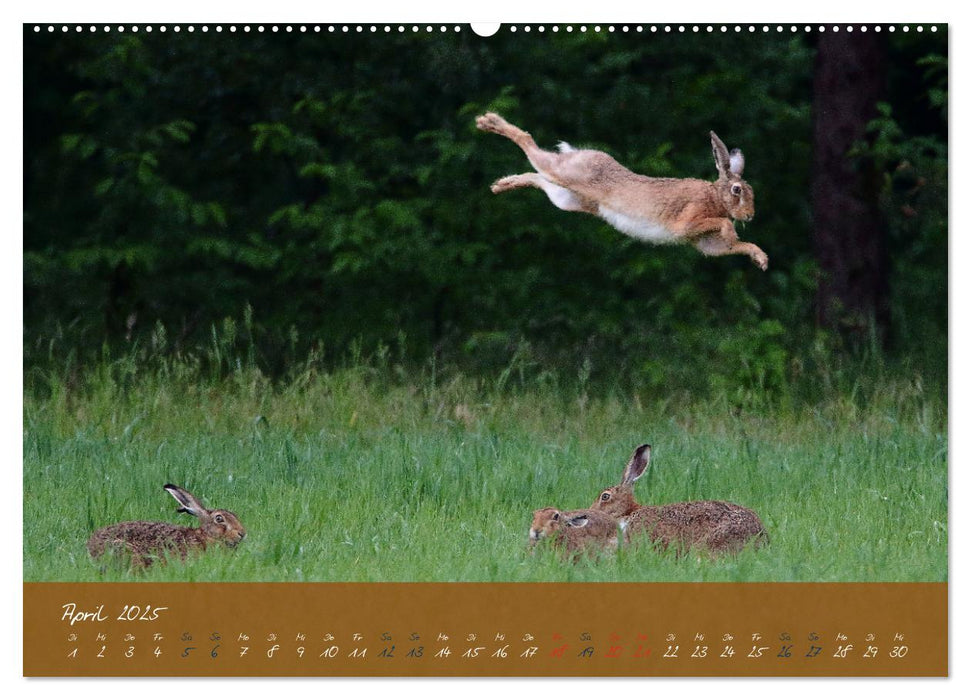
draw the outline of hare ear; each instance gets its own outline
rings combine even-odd
[[[568,520],[567,525],[570,527],[574,527],[578,528],[585,527],[589,521],[589,517],[584,514],[574,516]]]
[[[636,448],[629,461],[623,473],[622,485],[631,485],[639,478],[643,475],[650,461],[651,451],[651,446],[647,443]]]
[[[712,130],[710,133],[712,149],[716,167],[720,175],[724,176],[729,172],[730,164],[730,157],[726,146]]]
[[[745,159],[741,150],[736,148],[731,151],[729,159],[729,170],[734,174],[741,176],[743,172],[745,164]]]
[[[187,513],[196,517],[201,517],[208,512],[197,499],[192,494],[177,486],[170,484],[166,484],[163,488],[171,494],[179,503],[182,507],[177,510],[177,512]]]

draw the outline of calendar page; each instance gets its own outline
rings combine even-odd
[[[30,677],[948,677],[948,26],[944,24],[100,24],[24,24],[24,145],[23,675]]]

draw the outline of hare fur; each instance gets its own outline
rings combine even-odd
[[[649,463],[651,449],[650,445],[641,445],[635,450],[624,471],[621,484],[604,490],[591,507],[624,522],[626,532],[632,539],[643,532],[658,546],[665,549],[672,545],[681,553],[693,548],[706,551],[714,555],[740,552],[750,541],[759,546],[767,542],[767,533],[758,515],[748,508],[725,501],[692,501],[655,506],[637,504],[633,496],[633,483],[643,475]]]
[[[164,559],[166,554],[173,553],[184,559],[192,550],[203,551],[211,544],[219,542],[234,548],[247,535],[236,514],[227,510],[206,508],[188,491],[172,484],[167,484],[163,487],[180,503],[179,511],[199,518],[199,526],[194,528],[181,526],[166,522],[138,521],[121,522],[96,530],[87,541],[87,549],[92,558],[99,558],[107,552],[128,555],[134,567],[144,568],[150,566],[157,559]]]
[[[555,546],[564,548],[568,552],[578,554],[585,551],[602,550],[614,550],[618,547],[620,530],[618,520],[600,511],[588,509],[569,511],[548,507],[534,511],[529,533],[529,544],[534,547],[541,539],[551,538]]]
[[[505,136],[521,148],[536,171],[503,177],[490,187],[495,194],[520,187],[531,187],[543,190],[554,205],[566,211],[584,212],[598,217],[625,234],[650,243],[687,243],[709,256],[745,254],[763,271],[768,268],[768,257],[757,245],[740,241],[734,227],[734,220],[749,221],[754,217],[754,196],[751,186],[742,179],[744,156],[738,148],[731,152],[712,130],[710,135],[718,176],[714,183],[698,179],[654,178],[632,172],[606,153],[596,150],[576,149],[562,142],[557,153],[540,149],[530,134],[511,124],[497,114],[489,112],[476,118],[476,126],[481,130]]]

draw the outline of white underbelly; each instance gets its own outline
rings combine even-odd
[[[657,244],[674,242],[676,238],[674,233],[654,220],[629,216],[599,204],[599,215],[612,226],[623,233],[638,239]]]

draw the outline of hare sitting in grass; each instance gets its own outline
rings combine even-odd
[[[598,550],[617,550],[620,531],[617,519],[599,511],[589,509],[569,511],[563,511],[553,508],[544,508],[535,511],[529,533],[530,546],[535,547],[541,539],[551,538],[555,546],[564,548],[568,552],[578,555],[584,552],[592,553]]]
[[[167,554],[174,553],[184,560],[190,551],[204,551],[210,544],[221,543],[233,548],[242,541],[246,533],[237,516],[230,511],[217,509],[208,510],[189,491],[168,483],[163,488],[171,494],[181,506],[177,512],[187,513],[199,518],[199,526],[194,528],[181,526],[165,522],[135,521],[117,523],[95,531],[88,540],[87,548],[92,558],[99,558],[106,552],[128,555],[134,567],[148,567],[157,559],[164,559]]]
[[[750,542],[757,546],[767,542],[767,534],[757,514],[748,508],[726,501],[692,501],[656,506],[641,506],[633,498],[633,483],[643,475],[649,463],[651,447],[645,444],[635,450],[623,473],[621,484],[604,490],[590,508],[605,513],[621,521],[628,536],[634,542],[641,533],[663,549],[672,545],[682,553],[693,547],[715,555],[738,552]]]
[[[530,134],[511,124],[494,112],[477,117],[476,124],[479,129],[506,137],[522,149],[536,171],[501,178],[492,185],[492,192],[497,194],[514,188],[531,187],[542,189],[555,206],[566,211],[584,212],[600,217],[616,229],[634,238],[653,243],[689,243],[705,255],[718,256],[736,254],[747,255],[763,272],[768,266],[768,256],[754,244],[740,241],[734,227],[733,220],[750,221],[754,215],[754,197],[752,189],[742,178],[745,161],[740,149],[730,152],[713,131],[710,136],[718,177],[714,182],[696,179],[652,178],[632,172],[602,151],[575,148],[560,142],[558,153],[540,149]]]

